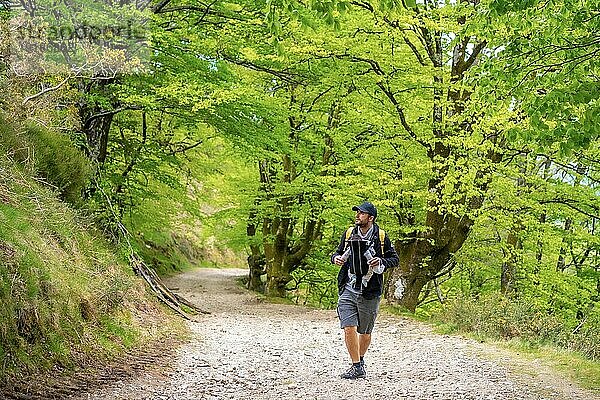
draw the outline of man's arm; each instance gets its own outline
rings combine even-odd
[[[388,269],[388,268],[392,268],[398,266],[399,262],[399,258],[397,253],[388,236],[386,232],[384,240],[384,252],[382,260],[382,263],[384,267],[384,271]]]

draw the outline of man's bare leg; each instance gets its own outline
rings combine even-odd
[[[353,363],[358,363],[360,360],[360,353],[361,349],[360,344],[359,337],[356,326],[350,326],[344,328],[345,338],[345,343],[349,354]]]
[[[364,357],[368,349],[371,342],[371,334],[359,334],[359,351],[360,357]]]

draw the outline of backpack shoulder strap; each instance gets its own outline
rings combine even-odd
[[[383,229],[379,229],[379,237],[381,245],[381,247],[382,257],[384,254],[384,248],[385,232]]]
[[[348,228],[345,234],[345,242],[344,249],[346,249],[348,245],[348,241],[351,235],[354,228],[353,226],[352,226]]]
[[[349,240],[350,237],[354,228],[353,226],[352,226],[348,228],[345,235],[345,239],[346,241]]]
[[[385,234],[386,234],[384,229],[379,228],[379,236],[381,247],[381,251],[383,257],[384,251],[384,246]],[[351,235],[354,228],[353,225],[346,230],[345,236],[345,240],[348,241]]]

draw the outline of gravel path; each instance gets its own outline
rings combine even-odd
[[[237,285],[235,278],[245,274],[245,270],[198,269],[170,278],[167,284],[211,314],[200,316],[197,322],[191,322],[192,340],[180,349],[171,370],[149,372],[130,382],[118,382],[85,395],[82,399],[277,399],[416,399],[547,399],[600,400],[595,394],[578,388],[544,367],[519,360],[505,351],[462,338],[435,334],[426,325],[388,315],[381,315],[377,322],[370,351],[366,358],[368,376],[366,380],[346,381],[338,377],[349,365],[342,334],[334,311],[315,310],[299,307],[264,303]]]

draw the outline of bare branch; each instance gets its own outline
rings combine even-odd
[[[418,50],[414,44],[405,36],[403,36],[404,41],[410,48],[420,64],[423,66],[426,66],[426,64],[423,57]]]
[[[52,91],[58,90],[59,89],[69,81],[74,76],[67,76],[64,80],[57,85],[56,86],[48,87],[37,93],[33,95],[26,97],[23,101],[21,105],[23,106],[27,104],[28,102],[44,95]]]
[[[394,106],[397,113],[400,119],[402,125],[408,134],[416,141],[424,147],[430,151],[432,151],[430,144],[418,138],[415,132],[410,126],[407,121],[404,112],[404,110],[395,97],[394,93],[387,87],[381,82],[376,83],[380,88],[386,95],[390,101]]]
[[[130,110],[139,110],[142,108],[138,106],[127,106],[125,107],[121,107],[114,110],[106,111],[93,115],[86,120],[83,126],[82,130],[85,131],[89,128],[92,122],[96,119],[112,115],[115,115],[123,111]]]
[[[580,206],[573,204],[575,200],[567,199],[551,199],[549,200],[541,200],[539,204],[547,204],[552,203],[557,204],[561,204],[566,206],[581,213],[582,214],[592,218],[600,219],[600,213],[596,214],[591,214],[593,213],[583,210]],[[590,207],[596,211],[600,211],[598,207],[592,205],[586,204],[586,206]]]

